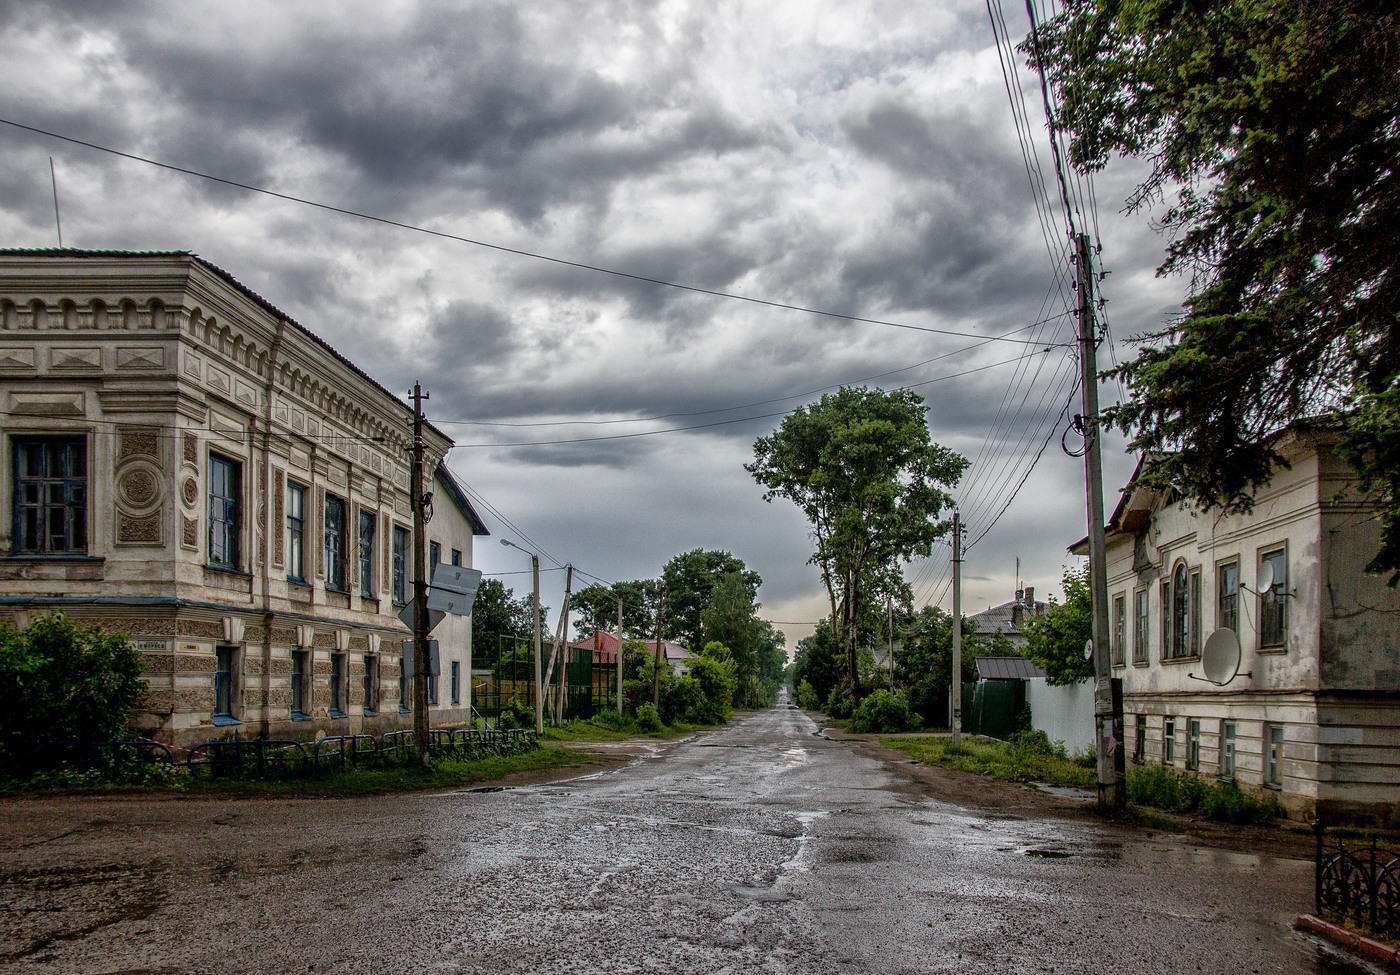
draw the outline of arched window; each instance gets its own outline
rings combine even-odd
[[[1187,567],[1184,562],[1177,565],[1173,574],[1172,591],[1173,598],[1172,602],[1171,655],[1177,657],[1190,656],[1190,593]]]

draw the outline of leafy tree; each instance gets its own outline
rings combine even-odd
[[[662,626],[665,637],[680,643],[693,653],[712,638],[703,632],[702,616],[720,582],[731,574],[739,576],[751,605],[761,584],[761,576],[747,568],[742,560],[725,551],[696,549],[673,557],[664,567],[660,581],[664,594],[664,616]]]
[[[734,661],[739,688],[736,704],[750,706],[761,701],[770,703],[776,696],[786,658],[784,636],[770,624],[758,618],[750,572],[731,571],[724,574],[714,586],[708,603],[701,614],[702,635],[706,644],[717,642],[728,648]]]
[[[6,703],[0,710],[0,756],[20,762],[41,742],[56,740],[111,740],[123,737],[128,711],[146,690],[141,656],[124,635],[114,635],[80,625],[61,614],[40,617],[21,630],[0,621],[0,699]]]
[[[522,641],[529,647],[525,659],[530,661],[530,672],[533,677],[533,661],[529,655],[533,650],[533,593],[528,593],[519,598],[498,579],[483,579],[478,589],[471,611],[473,651],[474,658],[484,661],[509,653]],[[540,611],[543,639],[549,609],[542,604]]]
[[[800,687],[803,682],[812,687],[818,706],[828,698],[831,692],[840,682],[845,663],[838,654],[832,626],[829,619],[819,624],[814,634],[799,641],[795,657],[791,680]]]
[[[900,624],[900,630],[905,636],[901,651],[896,654],[896,682],[907,687],[910,707],[928,726],[946,726],[948,722],[948,698],[952,676],[952,616],[938,607],[927,606]],[[999,634],[987,635],[977,634],[975,623],[964,617],[961,668],[965,679],[974,679],[976,656],[1009,648],[1009,642]]]
[[[1060,604],[1051,596],[1047,613],[1028,619],[1023,628],[1028,641],[1023,655],[1045,671],[1048,684],[1057,686],[1077,683],[1093,677],[1093,663],[1085,657],[1084,647],[1093,636],[1091,594],[1087,563],[1082,569],[1066,568],[1063,574],[1064,603]]]
[[[621,582],[608,586],[594,584],[581,588],[571,599],[571,609],[574,615],[576,639],[584,639],[599,631],[615,632],[617,624],[617,600],[620,593],[623,599],[623,624],[625,632],[653,637],[655,630],[655,613],[660,590],[658,580],[647,579]]]
[[[734,663],[727,648],[715,641],[706,645],[700,656],[691,660],[689,666],[689,676],[698,682],[704,694],[705,703],[702,723],[710,724],[726,722],[732,710],[734,695],[738,687],[738,680]]]
[[[765,501],[782,496],[797,504],[809,521],[816,550],[809,561],[820,569],[847,664],[847,679],[854,695],[859,693],[857,646],[863,600],[889,588],[900,562],[929,553],[934,540],[950,532],[952,523],[939,517],[953,502],[946,490],[956,484],[968,464],[965,458],[931,441],[921,398],[913,392],[844,388],[787,417],[777,432],[754,443],[755,461],[745,467],[766,490]]]
[[[1400,280],[1396,272],[1395,230],[1400,221],[1400,10],[1393,0],[1069,0],[1038,34],[1038,57],[1060,93],[1074,164],[1089,171],[1101,169],[1113,154],[1144,157],[1152,168],[1128,202],[1132,210],[1172,197],[1159,218],[1171,239],[1159,273],[1190,273],[1192,287],[1183,318],[1154,334],[1136,358],[1118,370],[1132,390],[1132,401],[1108,413],[1132,436],[1131,446],[1145,453],[1145,482],[1175,487],[1202,504],[1247,511],[1255,490],[1284,462],[1275,433],[1284,425],[1321,413],[1338,413],[1343,421],[1340,450],[1375,497],[1382,516],[1382,547],[1368,567],[1400,583]]]

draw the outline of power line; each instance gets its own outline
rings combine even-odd
[[[988,337],[974,333],[851,315],[680,283],[539,253],[429,228],[348,208],[320,202],[141,156],[0,117],[0,123],[30,132],[151,166],[318,209],[430,236],[563,266],[703,295],[856,323],[869,324],[963,338],[984,339]],[[1032,341],[998,336],[990,340],[1016,344],[1034,345]]]

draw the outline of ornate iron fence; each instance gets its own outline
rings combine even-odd
[[[1342,837],[1329,842],[1325,827],[1315,822],[1316,848],[1315,875],[1315,905],[1318,913],[1327,912],[1366,923],[1375,935],[1400,935],[1400,852],[1380,846],[1376,838],[1348,846]]]

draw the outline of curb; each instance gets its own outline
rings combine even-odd
[[[1293,928],[1320,936],[1369,960],[1384,965],[1395,965],[1400,963],[1400,954],[1396,947],[1362,936],[1309,914],[1298,917]]]

